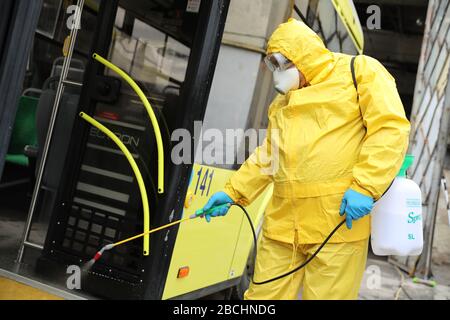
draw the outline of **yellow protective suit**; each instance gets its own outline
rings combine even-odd
[[[368,248],[368,239],[358,241],[346,243],[333,243],[325,245],[317,256],[304,268],[290,275],[270,283],[262,285],[251,285],[244,295],[244,299],[263,300],[278,300],[285,299],[294,300],[300,297],[305,300],[316,299],[357,299],[360,283],[364,273]],[[311,244],[297,245],[294,252],[291,246],[285,243],[270,239],[262,235],[258,248],[257,259],[255,265],[254,278],[256,282],[270,279],[283,274],[301,264],[317,250],[320,244]]]
[[[266,238],[295,246],[321,243],[332,230],[344,218],[339,216],[339,208],[344,192],[349,188],[378,200],[398,173],[407,149],[410,126],[396,88],[395,80],[377,60],[366,56],[357,56],[355,64],[358,93],[354,87],[350,66],[351,56],[329,51],[318,36],[302,22],[291,19],[277,28],[268,42],[267,53],[279,52],[293,62],[306,78],[308,86],[276,97],[268,109],[269,124],[266,138],[225,185],[224,191],[236,202],[245,206],[252,202],[270,183],[274,184],[273,196],[264,215],[263,234]],[[353,227],[350,231],[344,226],[330,239],[330,243],[346,243],[366,240],[370,233],[370,215],[353,222]],[[271,284],[258,286],[260,290],[274,290]],[[291,262],[279,259],[277,263],[287,268]],[[355,281],[350,268],[347,274],[351,283]],[[258,279],[267,278],[262,275],[254,274]],[[262,265],[270,261],[258,261]]]

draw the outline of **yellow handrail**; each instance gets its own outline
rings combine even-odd
[[[157,120],[153,110],[147,98],[143,92],[133,79],[126,73],[118,67],[109,61],[105,59],[96,53],[94,53],[93,58],[108,68],[112,70],[125,80],[129,84],[139,97],[144,105],[150,118],[153,127],[157,145],[158,155],[158,193],[164,193],[164,152],[160,128]]]
[[[119,138],[111,131],[103,125],[85,113],[80,111],[79,116],[93,126],[97,128],[112,140],[120,149],[127,159],[136,177],[138,184],[140,190],[143,208],[144,222],[144,232],[145,234],[143,240],[143,255],[149,255],[149,240],[150,222],[149,207],[147,193],[145,185],[142,176],[138,167],[132,155],[127,148]]]

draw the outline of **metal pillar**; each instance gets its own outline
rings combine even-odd
[[[51,143],[55,124],[61,98],[65,85],[70,85],[73,83],[69,81],[68,82],[67,77],[78,32],[76,27],[71,30],[69,37],[69,47],[68,51],[64,53],[65,58],[63,63],[61,75],[59,80],[54,103],[44,146],[43,148],[42,157],[39,167],[37,177],[27,218],[24,230],[20,247],[17,256],[16,263],[21,263],[23,258],[24,250],[26,246],[42,250],[44,246],[27,241],[30,231],[33,217],[35,212],[38,198],[41,187],[42,179],[45,168],[48,153]],[[76,11],[75,21],[77,22],[81,21],[81,15],[84,5],[85,0],[78,0],[77,3],[79,10]]]

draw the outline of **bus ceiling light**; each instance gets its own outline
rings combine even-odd
[[[147,98],[141,89],[137,84],[128,74],[112,63],[94,52],[93,58],[102,64],[116,73],[124,80],[127,82],[140,98],[146,109],[151,121],[156,139],[158,154],[158,193],[164,193],[164,151],[160,128],[157,120],[153,110]]]
[[[135,175],[139,188],[141,196],[143,209],[144,221],[144,233],[150,231],[150,220],[149,207],[147,193],[145,185],[140,171],[133,157],[127,148],[119,138],[111,131],[103,125],[90,116],[83,112],[79,112],[79,116],[90,124],[98,129],[111,139],[120,149],[125,156],[129,163]],[[144,234],[143,245],[143,255],[145,256],[149,255],[149,240],[150,238],[148,233]],[[105,247],[96,254],[97,260],[94,256],[93,261],[94,262],[99,259],[104,250],[108,250],[112,248],[105,249]]]

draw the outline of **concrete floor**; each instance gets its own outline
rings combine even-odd
[[[439,282],[450,286],[450,220],[450,216],[446,208],[445,198],[442,191],[441,192],[438,207],[438,212],[436,222],[436,227],[434,237],[432,260],[433,261],[432,268],[433,275],[439,280]],[[444,173],[447,181],[447,185],[449,186],[450,180],[450,170],[445,170]]]
[[[30,196],[27,192],[27,185],[20,185],[10,189],[1,190],[0,195],[0,268],[11,270],[14,265],[22,236],[30,202]],[[39,221],[39,216],[33,222],[29,238],[31,242],[43,245],[45,239],[48,223],[44,221]]]
[[[450,300],[450,286],[445,284],[441,284],[438,279],[436,287],[420,283],[414,283],[412,279],[405,273],[393,265],[385,261],[372,258],[368,259],[366,271],[362,283],[358,299],[365,300]]]

